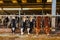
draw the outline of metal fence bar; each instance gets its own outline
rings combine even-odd
[[[55,16],[51,15],[19,15],[22,16],[41,16],[46,17],[44,16],[53,17],[60,16],[60,15],[53,15]],[[1,16],[20,16],[18,15],[0,15]]]

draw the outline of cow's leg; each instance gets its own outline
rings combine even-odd
[[[21,35],[23,35],[24,34],[23,29],[22,27],[21,29]]]
[[[30,30],[30,28],[27,28],[28,35],[29,34],[31,33],[29,32]]]

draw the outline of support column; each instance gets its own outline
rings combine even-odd
[[[56,0],[52,0],[52,16],[55,16],[56,14]],[[55,31],[55,17],[52,17],[52,20],[51,25],[53,29],[52,30],[54,33]]]

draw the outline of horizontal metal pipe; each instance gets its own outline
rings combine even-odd
[[[39,16],[46,17],[44,16],[53,17],[60,16],[60,15],[53,15],[55,16],[51,15],[19,15],[22,16]],[[18,15],[0,15],[1,16],[20,16]]]

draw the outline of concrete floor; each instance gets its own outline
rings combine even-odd
[[[10,28],[10,33],[9,31],[8,33],[9,29],[8,30],[3,28],[4,29],[0,29],[1,30],[0,33],[0,40],[60,40],[60,32],[57,34],[58,33],[54,34],[50,34],[49,36],[45,34],[38,34],[40,35],[32,34],[28,34],[30,35],[26,34],[22,35],[19,33],[12,34],[11,31],[11,30]]]
[[[30,35],[24,34],[25,35],[18,34],[6,33],[1,33],[0,36],[0,40],[60,40],[60,34],[50,34],[49,36],[45,34],[41,34],[37,35],[33,34],[28,34]]]

